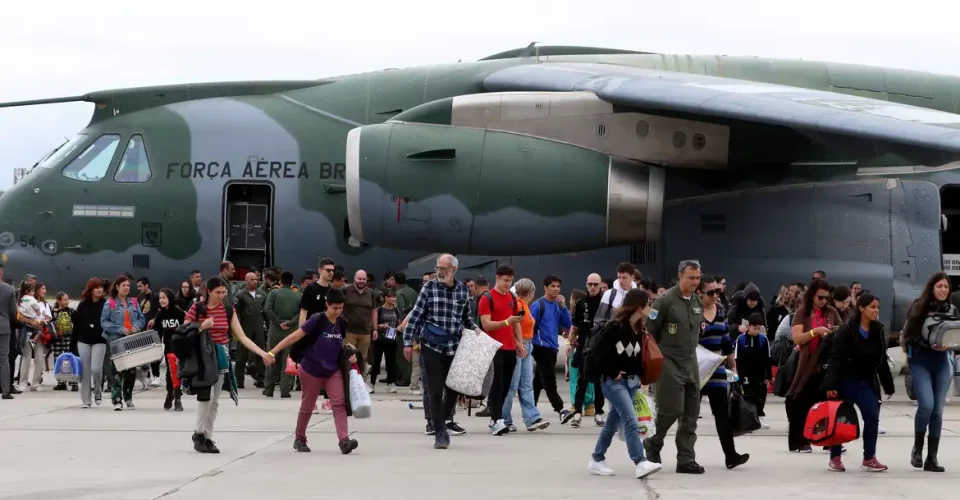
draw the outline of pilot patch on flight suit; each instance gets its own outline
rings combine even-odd
[[[678,327],[678,325],[674,323],[670,323],[669,325],[668,323],[668,333],[672,335],[677,333]]]

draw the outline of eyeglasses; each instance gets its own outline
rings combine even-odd
[[[322,271],[326,273],[332,273],[336,270],[333,268],[324,268]]]
[[[707,290],[703,292],[705,295],[713,297],[714,296],[719,292],[719,289],[710,289],[712,290]]]
[[[587,283],[588,288],[589,287],[592,287],[597,286],[597,287],[601,285],[600,283]]]
[[[821,300],[824,301],[828,299],[829,297],[829,295],[821,295],[817,294],[816,297],[817,300]]]
[[[434,268],[438,271],[446,271],[450,269],[450,267],[446,266],[437,266]]]

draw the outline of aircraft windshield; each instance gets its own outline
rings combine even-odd
[[[81,181],[94,182],[98,181],[104,177],[120,142],[120,135],[101,135],[62,170],[62,176]]]
[[[61,160],[75,151],[79,145],[87,139],[87,134],[79,134],[66,141],[45,156],[36,166],[43,168],[50,168]]]

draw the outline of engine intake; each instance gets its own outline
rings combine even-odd
[[[347,136],[346,175],[348,222],[351,235],[364,243],[384,247],[460,253],[526,255],[579,251],[614,245],[655,241],[660,238],[663,214],[664,171],[660,168],[559,142],[509,132],[442,125],[391,122],[352,129]]]

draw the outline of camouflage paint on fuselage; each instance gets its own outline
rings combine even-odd
[[[345,197],[335,172],[345,161],[344,145],[348,131],[355,126],[382,122],[413,107],[444,98],[483,91],[482,80],[492,72],[508,66],[546,61],[607,63],[736,78],[852,94],[953,112],[959,110],[960,78],[908,71],[809,61],[788,61],[757,58],[647,54],[576,55],[503,59],[383,71],[339,77],[317,86],[264,95],[208,98],[155,106],[145,104],[141,110],[110,115],[110,107],[96,109],[95,120],[81,132],[89,137],[75,152],[49,168],[37,168],[0,197],[0,254],[11,279],[28,272],[40,275],[52,288],[78,292],[88,276],[112,276],[124,271],[150,276],[155,283],[174,285],[195,267],[212,276],[223,254],[224,189],[229,182],[269,183],[273,188],[274,264],[295,270],[315,267],[317,256],[330,255],[350,270],[365,267],[380,275],[386,270],[401,268],[424,252],[350,247],[345,236]],[[759,174],[734,172],[675,172],[667,180],[667,198],[728,191],[765,183]],[[120,144],[104,177],[96,183],[64,178],[60,172],[85,146],[104,133],[121,134]],[[120,184],[113,181],[124,147],[132,134],[143,134],[152,172],[149,182]],[[797,176],[819,180],[854,176],[852,168],[798,168],[770,175],[769,185]],[[134,217],[74,217],[75,205],[135,207]],[[577,259],[590,260],[593,254],[610,266],[630,255],[627,247],[580,253]],[[160,224],[162,228],[157,246],[144,246],[144,224]],[[526,208],[531,217],[554,214],[558,203],[546,203],[542,207]],[[229,160],[232,176],[209,178],[209,166],[215,161],[221,170]],[[281,174],[293,163],[297,174],[270,178],[271,162],[282,162]],[[929,177],[941,186],[957,177],[951,172]],[[134,266],[132,255],[149,256],[148,268]],[[660,258],[660,275],[668,280],[673,274]],[[581,281],[581,272],[598,266],[576,267],[573,283]],[[144,90],[141,101],[151,103],[156,90]],[[124,94],[126,102],[137,104],[137,90]],[[56,241],[56,251],[45,252],[42,243]],[[257,175],[258,161],[267,162],[265,175]],[[207,168],[205,177],[196,176],[198,163]],[[705,183],[701,174],[726,180]],[[470,207],[468,189],[459,202]],[[187,177],[179,175],[184,164],[189,164]],[[676,190],[678,176],[689,179]],[[250,161],[253,175],[242,175]],[[304,162],[308,175],[298,177]]]

